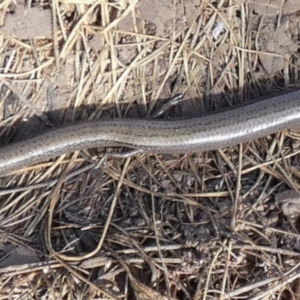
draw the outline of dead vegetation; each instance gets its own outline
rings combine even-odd
[[[299,135],[287,131],[254,142],[222,150],[181,156],[161,155],[139,155],[126,159],[105,158],[100,166],[95,168],[103,157],[103,149],[67,154],[53,161],[31,166],[12,175],[1,178],[0,200],[1,260],[0,266],[1,286],[1,299],[274,299],[299,299],[300,256],[299,235],[299,195],[285,190],[299,191]],[[148,1],[144,0],[96,1],[71,1],[2,1],[0,5],[1,19],[1,143],[7,143],[41,131],[45,128],[88,118],[141,116],[146,118],[166,98],[182,92],[188,100],[171,111],[168,117],[198,114],[278,91],[299,82],[299,1],[212,1]]]

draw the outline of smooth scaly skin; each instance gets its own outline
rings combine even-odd
[[[300,90],[282,94],[257,102],[208,115],[189,119],[173,120],[112,119],[83,122],[52,130],[35,137],[0,148],[0,174],[4,174],[60,155],[69,152],[96,147],[117,146],[123,146],[147,152],[164,153],[186,153],[211,150],[222,148],[253,140],[285,129],[289,129],[300,125]]]

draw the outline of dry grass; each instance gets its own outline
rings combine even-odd
[[[299,299],[300,254],[298,244],[299,234],[297,223],[286,218],[274,201],[275,195],[286,189],[299,190],[299,136],[286,132],[244,145],[212,152],[178,156],[138,155],[125,159],[105,158],[99,168],[94,168],[103,157],[101,149],[65,155],[52,161],[29,167],[1,180],[0,221],[2,248],[9,248],[14,261],[21,260],[17,265],[5,264],[7,257],[3,256],[0,272],[1,280],[0,299],[238,299]],[[264,19],[270,17],[265,10],[262,15],[252,13],[256,1],[203,1],[195,10],[193,21],[183,30],[173,31],[166,39],[150,35],[151,27],[141,21],[136,0],[124,1],[71,1],[52,2],[52,39],[23,39],[7,34],[1,36],[1,72],[0,77],[2,100],[1,142],[6,143],[10,141],[18,128],[23,128],[31,121],[34,127],[53,126],[80,119],[134,115],[149,116],[161,102],[157,101],[183,92],[188,100],[181,109],[173,110],[172,115],[190,115],[254,98],[298,81],[298,52],[270,51],[263,47]],[[135,32],[122,30],[121,21],[130,18]],[[1,20],[5,20],[10,1],[1,3]],[[266,67],[282,65],[281,71],[267,75]],[[217,24],[224,24],[218,36],[212,36]],[[176,9],[183,3],[178,3],[169,14],[176,15]],[[296,22],[290,14],[290,24]],[[42,113],[54,110],[52,115]]]

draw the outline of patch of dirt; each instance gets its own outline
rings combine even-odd
[[[260,54],[259,56],[265,71],[267,72],[270,77],[275,76],[277,72],[283,69],[285,65],[285,61],[291,57],[292,55],[296,53],[298,49],[298,45],[296,41],[292,39],[292,36],[288,26],[289,18],[285,17],[286,18],[282,18],[281,26],[277,27],[273,22],[269,22],[266,24],[261,26],[261,28],[258,34],[258,50],[262,52],[266,52],[266,54]],[[271,53],[277,54],[273,56],[268,54]]]
[[[15,5],[13,10],[8,12],[6,16],[5,21],[2,27],[0,27],[0,30],[6,34],[17,37],[22,40],[26,39],[43,38],[52,38],[52,18],[51,13],[49,9],[44,9],[37,7],[25,8],[24,3],[20,3],[16,1],[17,5]]]
[[[140,1],[137,7],[137,15],[136,21],[140,29],[146,31],[144,33],[164,37],[162,36],[168,36],[175,32],[180,32],[192,24],[195,20],[197,16],[197,10],[200,6],[198,1],[191,1],[175,2],[155,0],[153,1]],[[134,24],[131,16],[128,16],[119,23],[119,28],[125,31],[132,31],[134,27]]]
[[[285,14],[289,14],[297,12],[300,8],[300,2],[297,0],[288,0],[284,1],[278,0],[254,0],[250,2],[253,3],[253,9],[256,14],[266,16],[275,16],[279,13]],[[236,5],[237,4],[241,3],[239,1],[235,1]]]

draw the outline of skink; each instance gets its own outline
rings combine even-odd
[[[143,152],[168,153],[187,153],[211,150],[232,146],[266,136],[285,129],[292,129],[300,124],[300,90],[275,96],[256,102],[207,115],[186,119],[175,120],[109,119],[81,122],[52,130],[32,138],[5,146],[0,149],[0,175],[49,159],[65,153],[96,147],[109,147],[121,146],[139,150]]]

